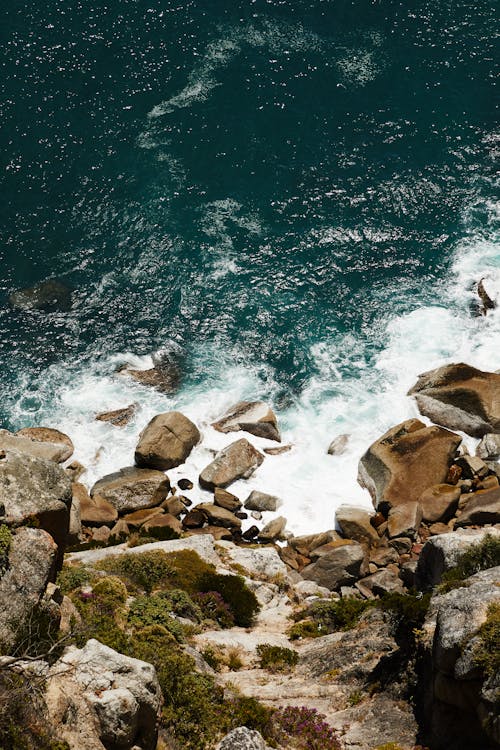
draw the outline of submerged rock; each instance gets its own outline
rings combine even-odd
[[[457,429],[475,437],[482,437],[486,433],[500,433],[500,374],[482,371],[463,363],[447,365],[420,375],[416,384],[407,395],[414,395],[420,412],[437,423],[451,429]]]
[[[95,415],[95,419],[98,421],[108,422],[113,425],[119,427],[125,427],[134,417],[138,408],[137,404],[134,403],[122,408],[110,411],[101,412]]]
[[[9,299],[9,303],[13,309],[26,310],[36,310],[44,312],[56,312],[60,311],[65,312],[70,310],[72,305],[72,293],[70,288],[62,282],[56,279],[50,279],[38,283],[31,287],[16,291],[10,294]]]
[[[268,405],[261,401],[251,402],[242,401],[231,407],[223,417],[212,425],[218,431],[225,433],[242,430],[257,436],[265,438],[279,442],[281,439],[276,416],[273,411]]]
[[[166,470],[178,466],[184,462],[193,448],[200,441],[200,434],[197,426],[181,413],[176,411],[156,415],[141,432],[135,452],[135,461],[138,466],[162,470]]]
[[[168,394],[174,393],[178,390],[181,378],[181,373],[179,367],[173,363],[168,366],[155,366],[145,370],[141,370],[132,368],[127,364],[118,369],[118,374],[130,377],[142,385],[151,387],[163,393]]]
[[[327,453],[330,455],[343,455],[346,451],[350,436],[347,434],[341,434],[332,440],[328,448]]]
[[[264,456],[251,445],[247,439],[243,438],[232,443],[217,454],[214,460],[200,473],[199,480],[201,487],[213,491],[215,487],[226,487],[237,479],[250,477],[258,466],[262,464]]]

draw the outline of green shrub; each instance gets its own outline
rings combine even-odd
[[[274,672],[279,671],[289,671],[295,667],[298,661],[298,653],[294,650],[283,647],[266,644],[261,644],[257,646],[257,653],[260,659],[260,668]]]
[[[0,524],[0,577],[5,573],[8,568],[9,562],[9,551],[12,538],[12,534],[9,528],[4,524]]]
[[[256,698],[243,696],[227,701],[225,705],[225,723],[224,730],[228,731],[233,728],[240,726],[245,726],[253,730],[259,731],[268,743],[272,742],[272,746],[275,746],[274,740],[274,729],[272,723],[272,719],[274,711],[261,703]]]
[[[165,556],[172,571],[171,581],[173,586],[184,590],[191,594],[207,589],[200,588],[200,582],[204,576],[214,572],[214,567],[202,560],[196,552],[187,549],[169,553]]]
[[[220,593],[224,600],[229,606],[234,616],[235,624],[242,627],[251,627],[255,616],[261,608],[255,595],[246,585],[243,578],[239,576],[225,575],[210,572],[204,574],[201,578],[198,585],[201,592],[209,592],[216,591]]]
[[[88,584],[91,579],[91,574],[89,570],[83,566],[79,565],[78,566],[67,564],[66,563],[58,574],[56,582],[63,594],[67,594],[84,585]]]
[[[288,633],[290,640],[299,640],[305,638],[313,638],[321,636],[325,634],[320,623],[316,622],[313,620],[304,620],[296,623],[290,628],[289,633]]]
[[[223,659],[219,650],[216,650],[212,645],[207,645],[201,653],[201,655],[206,663],[213,669],[218,672],[220,671],[223,663]]]
[[[500,565],[500,538],[487,534],[481,541],[471,545],[460,555],[454,568],[445,572],[443,576],[443,581],[461,581],[483,570]]]
[[[170,563],[168,555],[160,550],[154,550],[141,553],[125,554],[108,558],[100,563],[100,568],[117,574],[144,591],[149,594],[154,588],[170,587],[170,582],[175,572]]]
[[[111,576],[99,580],[91,592],[81,591],[72,592],[72,599],[82,619],[75,631],[75,639],[78,646],[82,647],[89,638],[95,638],[107,646],[126,654],[129,647],[129,636],[124,632],[125,610],[124,604],[127,597],[127,591],[122,581],[116,577]]]
[[[122,609],[127,600],[128,594],[127,589],[123,582],[116,576],[110,576],[99,579],[93,586],[92,589],[94,595],[101,598],[104,601],[111,607],[117,609]]]
[[[373,605],[370,601],[358,599],[352,597],[336,600],[317,600],[313,602],[307,610],[307,614],[317,625],[320,634],[326,634],[342,630],[348,630],[354,627],[358,622],[362,614]]]
[[[233,614],[231,609],[225,601],[220,593],[215,591],[210,591],[206,592],[200,592],[193,595],[193,599],[202,613],[202,617],[206,620],[211,620],[218,624],[221,628],[229,628],[234,626],[235,622]]]
[[[240,654],[237,648],[233,647],[228,650],[227,657],[227,664],[228,668],[232,671],[239,671],[243,666],[243,662],[240,656]]]
[[[174,612],[177,616],[189,619],[195,622],[200,622],[203,618],[203,614],[200,608],[187,593],[181,589],[174,589],[164,593],[165,600],[168,600],[172,612]]]
[[[172,608],[169,598],[163,593],[159,593],[137,597],[131,604],[128,613],[128,623],[137,629],[141,629],[145,627],[158,625],[164,628],[173,635],[176,640],[180,642],[184,642],[184,630],[182,624],[171,616]]]
[[[410,632],[416,629],[420,629],[425,619],[429,606],[431,594],[404,594],[392,593],[383,595],[374,605],[386,612],[390,613],[396,625],[403,625],[405,629]]]
[[[487,619],[482,625],[479,631],[479,642],[476,647],[474,653],[474,660],[477,665],[481,667],[487,676],[491,676],[500,673],[500,602],[497,601],[490,604],[487,611]]]

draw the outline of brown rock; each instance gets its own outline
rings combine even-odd
[[[232,512],[224,508],[211,503],[201,503],[196,506],[195,510],[204,514],[207,518],[209,523],[216,526],[223,526],[227,528],[241,528],[241,520],[235,516]]]
[[[294,548],[298,552],[306,557],[310,557],[310,553],[314,550],[330,542],[340,540],[340,536],[333,529],[328,531],[309,535],[303,535],[289,538],[288,544]]]
[[[380,512],[376,512],[373,516],[370,517],[370,522],[375,529],[377,529],[383,524],[387,521],[384,515]]]
[[[192,481],[186,478],[181,478],[178,482],[177,484],[180,490],[183,491],[187,491],[192,489],[194,485]]]
[[[242,430],[257,436],[273,440],[278,442],[281,440],[276,416],[266,403],[260,401],[252,402],[247,402],[243,401],[238,403],[229,409],[227,413],[219,420],[211,425],[218,431],[225,433]]]
[[[45,443],[49,443],[53,445],[59,446],[60,453],[59,462],[63,462],[70,458],[74,451],[74,446],[69,436],[56,429],[44,427],[30,427],[23,428],[16,433],[16,435],[27,438],[35,442]]]
[[[167,513],[165,514],[158,514],[150,518],[141,526],[141,530],[148,531],[153,531],[168,527],[177,534],[181,534],[183,531],[183,527],[180,521],[174,516],[171,514]]]
[[[124,427],[131,421],[137,412],[138,407],[136,403],[131,405],[115,410],[98,413],[95,417],[96,420],[108,422],[117,427]]]
[[[245,501],[244,506],[247,510],[261,511],[259,512],[268,511],[275,512],[282,502],[278,497],[254,490],[250,494]]]
[[[268,542],[281,538],[286,526],[287,520],[285,517],[279,516],[272,520],[261,529],[258,536],[259,541]]]
[[[485,490],[480,490],[467,496],[467,501],[462,512],[455,523],[455,527],[461,527],[475,525],[495,524],[500,523],[500,488],[496,488]]]
[[[172,394],[178,389],[180,381],[180,372],[178,368],[174,367],[167,368],[161,367],[155,367],[145,370],[139,370],[124,366],[118,370],[119,375],[129,376],[142,385],[151,387],[163,393]]]
[[[377,595],[383,595],[389,593],[404,593],[404,588],[403,583],[397,574],[391,570],[387,569],[383,569],[377,571],[371,575],[364,578],[359,581],[359,584],[361,584],[374,594]]]
[[[205,489],[212,490],[216,487],[225,487],[240,478],[247,478],[252,475],[256,468],[261,465],[264,459],[263,455],[252,446],[247,439],[243,438],[231,444],[218,453],[213,461],[201,473],[199,479],[200,485]]]
[[[456,485],[459,481],[462,475],[462,471],[461,467],[456,464],[452,464],[448,472],[446,479],[446,484]]]
[[[429,531],[431,536],[437,535],[450,532],[450,528],[448,524],[437,522],[439,523],[434,523],[429,527]]]
[[[178,496],[171,496],[161,503],[161,507],[165,509],[167,513],[177,517],[186,510],[186,506]]]
[[[124,515],[123,519],[129,527],[139,528],[153,517],[159,516],[164,513],[163,509],[160,506],[148,509],[143,509]]]
[[[108,543],[111,533],[109,527],[105,526],[100,526],[102,527],[97,527],[92,530],[92,541],[97,542]]]
[[[65,472],[68,476],[72,482],[77,482],[80,477],[85,473],[86,469],[79,461],[74,461],[64,468]]]
[[[202,527],[206,524],[207,517],[204,513],[198,510],[194,509],[187,513],[182,520],[182,526],[187,529],[197,529]]]
[[[391,538],[404,536],[415,540],[422,518],[422,511],[418,502],[410,502],[391,508],[388,518],[388,531]]]
[[[257,526],[253,525],[252,524],[242,535],[243,539],[249,541],[256,538],[257,537],[259,532],[259,528]]]
[[[461,492],[459,487],[448,484],[438,484],[425,490],[420,498],[419,503],[421,507],[423,520],[432,523],[439,521],[445,522],[454,516],[457,509]]]
[[[420,412],[435,422],[451,429],[458,429],[476,437],[481,437],[486,434],[500,432],[500,374],[482,371],[463,363],[448,365],[420,375],[416,385],[409,391],[409,395],[415,395]]]
[[[160,504],[169,493],[170,485],[168,478],[162,472],[149,469],[142,469],[134,467],[125,467],[114,473],[106,476],[97,481],[92,488],[90,493],[92,497],[99,495],[113,505],[120,513],[153,507]]]
[[[224,540],[227,541],[233,541],[233,535],[232,530],[219,526],[206,526],[202,528],[193,528],[186,531],[185,534],[186,536],[197,535],[209,535],[213,536],[216,541]]]
[[[476,449],[476,455],[482,459],[487,461],[494,460],[498,460],[500,457],[500,434],[488,433],[481,440]]]
[[[186,460],[192,449],[200,441],[200,434],[196,426],[186,417],[179,412],[175,411],[156,415],[142,431],[135,452],[135,463],[141,467],[165,470],[180,465]]]
[[[83,484],[75,482],[72,486],[73,498],[76,498],[80,508],[80,516],[82,523],[88,526],[100,526],[104,524],[111,524],[115,522],[118,516],[118,513],[115,507],[98,495],[91,498],[86,488]]]
[[[349,539],[353,539],[360,542],[364,542],[371,544],[379,542],[379,535],[371,523],[371,517],[375,514],[366,509],[355,506],[347,505],[340,505],[336,511],[336,521],[344,536]]]
[[[277,447],[264,448],[264,452],[269,455],[280,455],[284,453],[288,452],[294,447],[290,444],[286,444],[288,445],[284,445]]]
[[[490,475],[481,480],[480,484],[477,489],[494,489],[500,485],[498,477],[494,475]]]
[[[358,482],[369,490],[376,508],[383,512],[388,508],[410,502],[418,501],[424,490],[430,486],[444,482],[447,476],[449,466],[461,441],[460,436],[436,426],[426,427],[420,420],[412,419],[392,428],[374,443],[370,447],[361,459],[359,465]]]
[[[242,505],[241,501],[237,497],[231,493],[223,489],[224,488],[215,487],[214,494],[214,503],[219,506],[233,512],[240,509]]]
[[[371,551],[369,558],[370,562],[375,564],[378,567],[384,567],[389,564],[398,562],[399,556],[397,551],[391,546],[385,547],[379,547]]]
[[[456,459],[456,463],[462,470],[462,477],[465,479],[469,479],[473,480],[477,477],[485,477],[489,471],[488,467],[482,459],[477,456],[464,455]]]
[[[403,555],[410,552],[412,545],[412,540],[407,537],[400,537],[389,540],[389,545],[397,551],[399,555]]]
[[[127,524],[123,519],[119,519],[113,527],[112,527],[110,535],[110,539],[116,539],[125,538],[129,536],[130,530]]]

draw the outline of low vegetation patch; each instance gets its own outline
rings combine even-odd
[[[257,651],[260,661],[260,668],[273,672],[282,671],[289,671],[295,667],[298,661],[298,653],[294,650],[283,647],[266,644],[257,645]]]
[[[324,716],[315,710],[304,707],[290,707],[278,708],[274,713],[273,722],[276,733],[282,746],[292,746],[300,750],[340,750],[341,746],[335,731],[327,723]]]
[[[9,528],[4,524],[0,524],[0,578],[5,573],[8,568],[9,562],[9,554],[10,546],[12,538],[12,534]]]
[[[497,601],[490,604],[487,611],[487,618],[481,627],[478,634],[480,639],[474,653],[474,660],[483,670],[488,677],[492,676],[496,674],[500,674],[500,602]]]
[[[443,574],[443,582],[451,582],[462,581],[479,572],[500,565],[500,537],[487,534],[481,541],[471,545],[459,557],[454,567]]]
[[[253,623],[254,619],[260,608],[258,601],[255,595],[246,585],[242,576],[224,575],[208,572],[201,577],[199,584],[199,592],[218,592],[229,606],[233,615],[235,624],[241,627],[250,627]]]
[[[175,570],[170,563],[168,555],[160,550],[132,554],[125,554],[111,557],[101,562],[97,567],[123,577],[127,583],[132,584],[148,593],[157,588],[168,587],[175,574]]]

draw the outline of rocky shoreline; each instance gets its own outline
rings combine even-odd
[[[421,414],[435,424],[412,418],[388,430],[360,457],[358,481],[372,496],[373,511],[344,504],[319,533],[294,537],[286,530],[286,486],[281,497],[253,491],[243,500],[228,490],[236,480],[247,478],[289,446],[282,444],[277,415],[260,401],[238,403],[213,425],[229,442],[197,476],[186,476],[171,484],[167,471],[182,466],[202,437],[197,426],[179,411],[156,415],[138,436],[134,463],[85,487],[85,468],[72,460],[73,446],[69,436],[45,426],[0,433],[0,702],[0,747],[84,750],[262,749],[270,747],[334,750],[491,749],[500,747],[499,705],[500,557],[500,373],[480,371],[465,364],[452,364],[422,375],[411,390]],[[134,413],[134,405],[96,416],[120,428]],[[20,704],[12,705],[13,683],[21,696],[37,693],[30,716]],[[188,722],[190,700],[203,683],[207,690]],[[479,439],[475,455],[470,455],[458,431]],[[182,693],[169,682],[174,674],[195,685]],[[253,446],[252,435],[277,443],[263,452]],[[194,502],[197,486],[214,494],[212,502]],[[337,436],[328,451],[343,451],[347,436]],[[266,523],[263,516],[284,512]]]

